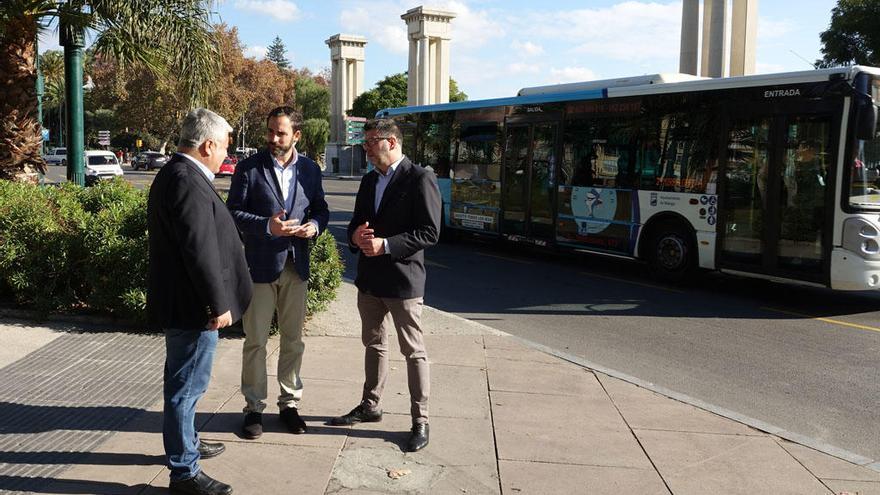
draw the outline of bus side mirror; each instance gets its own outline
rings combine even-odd
[[[878,108],[869,97],[860,100],[858,107],[858,111],[856,123],[856,138],[862,140],[870,140],[874,139],[877,130]]]

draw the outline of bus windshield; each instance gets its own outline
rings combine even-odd
[[[878,131],[873,140],[857,140],[855,160],[854,158],[852,165],[849,198],[849,204],[854,207],[861,208],[880,208],[880,126]],[[872,97],[875,105],[880,104],[880,79],[875,78],[870,85]]]

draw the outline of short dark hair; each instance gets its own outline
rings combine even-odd
[[[278,106],[269,112],[266,121],[267,125],[270,118],[285,116],[289,118],[294,132],[301,129],[302,123],[302,113],[289,106]]]
[[[398,142],[402,143],[403,139],[402,133],[396,122],[392,119],[384,119],[379,118],[368,120],[365,124],[364,129],[364,133],[375,130],[384,136],[394,136]]]

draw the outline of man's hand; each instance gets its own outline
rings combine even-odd
[[[298,219],[282,220],[282,217],[286,214],[286,210],[281,210],[269,219],[269,227],[271,235],[278,237],[295,235],[300,228]]]
[[[363,242],[359,247],[364,254],[369,257],[381,255],[385,253],[384,244],[384,239],[380,238],[372,238]]]
[[[295,236],[302,238],[309,238],[314,237],[317,233],[317,229],[312,222],[307,222],[301,225],[294,233]]]
[[[232,312],[228,311],[217,317],[211,318],[206,326],[206,329],[211,330],[216,330],[230,326],[232,323],[231,313]]]
[[[365,223],[357,227],[352,236],[352,241],[367,257],[376,256],[384,254],[384,238],[379,238],[374,236],[374,230],[369,227],[369,222],[365,222]]]

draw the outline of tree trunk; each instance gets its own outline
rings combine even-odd
[[[2,119],[0,126],[0,179],[37,183],[39,178],[38,171],[45,173],[45,163],[41,156],[42,137],[40,124],[37,119],[36,72],[36,47],[37,23],[31,18],[11,17],[0,41],[0,96],[0,115]]]

